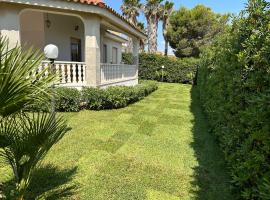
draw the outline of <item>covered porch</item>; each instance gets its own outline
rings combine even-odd
[[[122,19],[114,15],[110,17],[111,13],[99,6],[93,5],[87,5],[77,2],[59,1],[46,0],[48,1],[36,1],[28,1],[17,3],[6,1],[5,5],[0,8],[0,28],[1,34],[9,38],[11,45],[19,44],[25,49],[32,48],[42,51],[47,44],[55,44],[59,49],[59,56],[55,63],[55,68],[59,75],[59,85],[63,86],[80,88],[84,86],[101,87],[106,87],[114,85],[136,85],[138,82],[138,61],[139,43],[140,37],[146,37],[141,33]],[[122,62],[122,44],[126,42],[126,37],[133,37],[133,64],[129,65]],[[45,60],[42,64],[41,68],[48,67],[50,63]],[[87,12],[77,11],[79,9],[88,8]],[[69,12],[65,11],[69,8]]]

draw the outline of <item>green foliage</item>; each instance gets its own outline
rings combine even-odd
[[[39,52],[30,50],[27,52],[23,52],[21,48],[17,47],[10,50],[9,48],[7,39],[0,37],[0,98],[0,116],[7,116],[17,112],[24,108],[27,105],[31,105],[45,101],[50,97],[49,91],[49,87],[54,78],[54,76],[50,73],[46,76],[48,69],[45,69],[37,73],[39,67],[41,62],[45,58]]]
[[[237,188],[238,194],[240,190],[242,199],[269,199],[270,193],[270,134],[270,61],[270,4],[263,0],[250,0],[247,8],[238,18],[234,19],[232,28],[225,34],[219,37],[208,50],[204,52],[200,66],[198,78],[201,99],[214,133],[216,134],[220,142],[231,170],[233,182]]]
[[[10,166],[13,171],[16,184],[15,196],[11,199],[23,200],[26,191],[28,187],[34,171],[37,165],[55,143],[59,141],[67,131],[66,122],[61,118],[56,118],[55,114],[43,113],[37,113],[30,115],[25,110],[39,104],[44,106],[50,102],[51,87],[55,77],[48,68],[40,71],[40,66],[43,56],[32,50],[24,51],[19,47],[9,48],[7,39],[0,37],[0,97],[0,161]]]
[[[80,91],[75,88],[72,88],[60,87],[55,89],[56,93],[55,104],[55,108],[57,111],[64,112],[78,112],[80,109],[81,98],[81,94]]]
[[[122,62],[125,64],[131,65],[134,64],[134,58],[132,54],[133,53],[122,53]]]
[[[196,59],[191,58],[187,59],[178,59],[156,54],[142,53],[143,54],[140,54],[139,62],[140,60],[139,67],[139,77],[142,79],[156,80],[161,81],[162,77],[161,75],[162,73],[162,68],[161,68],[164,64],[164,81],[174,83],[193,83],[193,79],[194,79],[197,67],[198,60]]]
[[[172,14],[170,18],[170,26],[168,29],[167,38],[171,47],[175,50],[175,55],[180,58],[187,57],[198,57],[202,49],[211,42],[216,35],[225,30],[226,24],[228,20],[228,15],[222,15],[214,13],[211,9],[206,7],[203,5],[198,5],[190,10],[182,6],[178,11],[176,11]]]
[[[82,98],[86,105],[86,109],[95,110],[107,109],[122,108],[127,106],[128,104],[133,103],[140,100],[151,93],[157,89],[157,85],[155,82],[151,81],[143,81],[142,83],[134,87],[120,86],[109,87],[108,89],[102,89],[87,87],[84,88],[82,92]]]

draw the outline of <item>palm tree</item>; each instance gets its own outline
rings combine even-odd
[[[163,23],[163,35],[165,43],[165,47],[164,54],[166,57],[168,54],[168,42],[169,44],[168,40],[167,35],[169,24],[170,17],[173,11],[173,9],[174,3],[169,1],[166,1],[163,7],[162,19]]]
[[[140,12],[140,6],[141,8],[140,0],[123,0],[123,3],[121,7],[122,12],[125,17],[126,17],[129,22],[135,25],[137,25],[137,17],[139,16]],[[133,43],[131,38],[129,38],[128,41],[127,48],[128,52],[132,52],[133,48]]]
[[[163,0],[146,0],[145,6],[144,4],[142,7],[142,9],[145,15],[147,21],[148,39],[148,50],[151,54],[152,53],[157,51],[157,39],[158,23],[162,16],[162,4]]]
[[[141,39],[140,42],[140,52],[144,52],[145,50],[145,46],[147,42],[147,40],[145,39]],[[137,26],[144,32],[147,33],[147,30],[145,28],[145,24],[142,22],[138,22]]]
[[[37,113],[31,114],[24,109],[37,103],[50,104],[51,90],[52,83],[55,79],[55,75],[48,69],[40,70],[40,64],[43,57],[40,53],[30,50],[24,53],[21,48],[17,47],[10,49],[8,46],[8,41],[0,36],[0,126],[0,160],[12,168],[14,174],[16,185],[16,200],[23,200],[25,192],[30,182],[33,171],[52,146],[61,139],[68,129],[65,121],[61,118],[56,119],[54,113]]]

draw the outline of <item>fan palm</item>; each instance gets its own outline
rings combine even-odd
[[[173,9],[174,3],[169,1],[166,1],[163,7],[163,9],[162,18],[161,18],[163,22],[163,35],[165,43],[165,48],[164,53],[166,57],[168,54],[168,42],[169,44],[168,40],[167,35],[169,24],[170,17],[173,11]]]
[[[147,21],[148,39],[148,50],[151,54],[152,53],[157,51],[157,39],[158,23],[162,16],[162,4],[163,0],[146,0],[146,2],[142,7],[142,9],[145,15]]]
[[[0,142],[0,146],[4,147],[0,151],[0,156],[5,163],[11,166],[15,177],[16,185],[17,196],[18,200],[22,200],[24,196],[26,190],[30,182],[33,170],[36,168],[40,161],[46,154],[53,145],[60,140],[67,131],[67,127],[65,121],[61,118],[55,119],[54,114],[50,113],[41,113],[37,114],[31,114],[30,116],[25,114],[19,114],[15,116],[10,116],[1,121],[0,126],[0,135],[2,136],[2,140]]]
[[[137,25],[137,17],[139,16],[140,12],[140,6],[141,8],[140,0],[123,0],[123,5],[122,3],[121,9],[123,14],[129,22],[135,25]],[[133,43],[131,38],[129,38],[127,48],[128,52],[132,52],[133,48]]]
[[[29,114],[24,111],[26,107],[34,105],[38,103],[48,104],[50,96],[50,87],[55,79],[55,75],[48,69],[40,69],[40,64],[43,56],[38,53],[31,50],[23,52],[21,48],[17,47],[10,49],[8,46],[8,42],[5,38],[0,38],[0,159],[5,164],[10,165],[14,173],[17,188],[18,200],[22,200],[31,179],[32,172],[40,161],[54,144],[59,141],[67,131],[66,122],[61,118],[56,119],[54,113],[41,113]]]
[[[33,104],[46,99],[50,96],[48,92],[51,84],[55,77],[52,73],[49,73],[48,68],[41,70],[40,67],[41,62],[44,58],[40,52],[31,50],[25,52],[19,47],[9,49],[8,44],[8,40],[0,36],[0,104],[0,116],[4,117],[17,112],[24,108],[28,104]]]

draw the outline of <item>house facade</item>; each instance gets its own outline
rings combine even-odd
[[[59,85],[79,88],[84,86],[101,87],[106,87],[114,85],[136,85],[138,82],[138,56],[140,40],[146,37],[144,33],[137,27],[129,22],[123,17],[107,5],[101,0],[0,0],[0,35],[9,38],[10,46],[21,45],[24,49],[33,48],[42,51],[46,45],[53,44],[57,46],[59,50],[59,57],[54,63],[60,77]],[[133,64],[129,65],[122,63],[122,44],[127,42],[127,37],[133,38]],[[43,61],[41,69],[49,65],[49,61]]]

